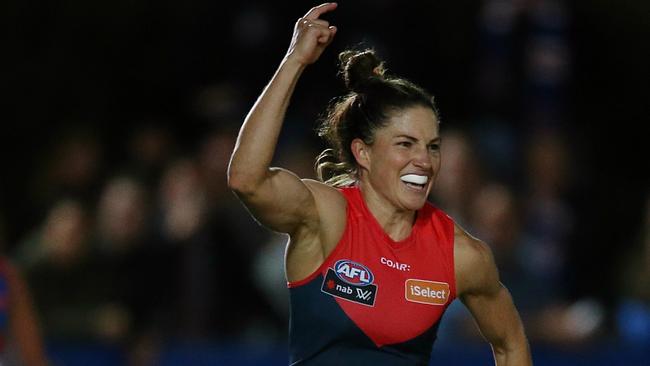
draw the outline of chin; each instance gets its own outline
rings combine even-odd
[[[412,211],[420,210],[425,204],[428,196],[426,192],[413,192],[407,190],[401,194],[403,194],[400,200],[401,206],[405,209]]]
[[[426,197],[422,198],[424,199],[411,199],[404,202],[403,201],[404,206],[407,210],[414,211],[420,210],[425,204],[426,202]]]

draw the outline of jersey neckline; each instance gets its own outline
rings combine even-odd
[[[425,216],[423,210],[427,203],[420,209],[415,211],[416,218],[414,223],[411,228],[411,231],[408,236],[401,240],[397,241],[393,240],[386,232],[368,207],[363,196],[359,186],[349,187],[354,190],[358,198],[361,203],[361,207],[365,215],[369,217],[371,224],[381,235],[384,239],[385,242],[395,249],[401,249],[409,246],[415,241],[414,239]]]

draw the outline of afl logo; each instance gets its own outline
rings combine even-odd
[[[335,272],[338,278],[347,283],[353,285],[366,286],[372,284],[374,277],[371,271],[363,265],[349,260],[344,259],[336,262],[335,267]]]

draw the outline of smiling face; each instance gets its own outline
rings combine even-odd
[[[436,176],[440,168],[440,139],[437,119],[433,111],[429,108],[421,106],[414,106],[394,113],[389,119],[387,125],[375,131],[373,144],[368,145],[359,139],[354,140],[352,144],[353,151],[361,170],[360,178],[363,186],[372,190],[376,195],[399,211],[412,211],[420,209],[425,203]]]

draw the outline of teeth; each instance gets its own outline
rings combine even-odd
[[[409,183],[421,185],[426,184],[428,180],[427,176],[412,174],[407,174],[403,176],[401,176],[401,180],[407,183]]]

